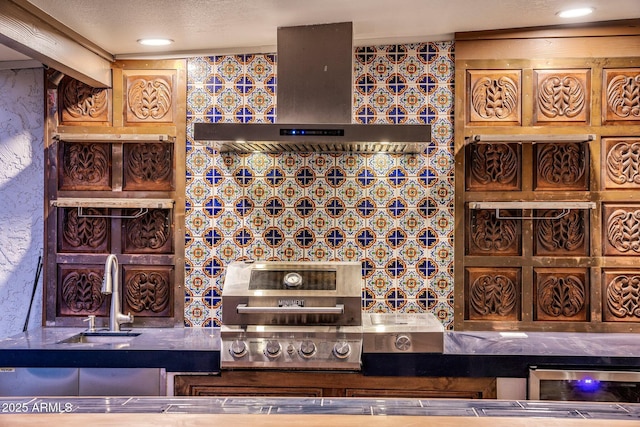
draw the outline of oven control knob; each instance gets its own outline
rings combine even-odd
[[[277,340],[269,340],[265,343],[264,353],[268,358],[275,359],[281,354],[282,348],[280,344]]]
[[[247,354],[247,346],[245,342],[241,340],[234,340],[231,344],[229,350],[231,354],[234,358],[238,358],[242,357]]]
[[[336,357],[340,359],[345,359],[349,357],[351,350],[351,348],[348,342],[342,341],[344,342],[339,342],[335,344],[333,348],[333,352]]]
[[[299,350],[300,355],[304,358],[311,358],[315,354],[317,349],[315,344],[313,341],[309,340],[305,340],[301,342]]]
[[[409,336],[405,335],[400,335],[396,337],[395,344],[396,349],[402,351],[407,351],[411,348],[412,342],[411,344],[411,339]]]

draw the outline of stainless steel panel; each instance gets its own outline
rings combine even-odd
[[[363,313],[363,353],[439,353],[444,351],[444,328],[441,322],[431,313],[394,314],[390,313]]]
[[[294,125],[284,124],[194,123],[194,140],[206,142],[220,152],[265,152],[269,153],[284,152],[359,152],[374,153],[378,152],[397,153],[424,153],[431,138],[430,125],[408,124],[399,125],[387,124],[342,124],[338,125],[304,124]],[[302,130],[327,131],[323,134],[318,132],[307,132],[302,135]],[[285,130],[295,129],[299,131],[295,136]]]
[[[222,345],[221,356],[221,369],[246,368],[358,370],[361,368],[362,341],[361,336],[361,327],[357,326],[340,327],[320,326],[305,327],[301,326],[295,327],[288,326],[276,327],[249,326],[245,328],[224,325],[221,330]],[[270,354],[266,345],[270,345],[279,350]],[[238,344],[245,350],[238,353]]]
[[[79,394],[82,396],[161,396],[166,395],[166,374],[165,369],[161,368],[80,368],[79,377]]]
[[[353,57],[352,22],[278,28],[277,36],[278,68],[278,121],[282,123],[351,123]]]
[[[573,401],[624,402],[637,403],[640,399],[640,372],[624,371],[561,370],[551,369],[538,369],[532,368],[529,372],[529,390],[528,398],[534,400]]]
[[[361,263],[354,262],[233,262],[227,268],[222,296],[222,321],[228,325],[316,325],[355,326],[361,324],[361,292],[363,284]],[[290,288],[282,287],[274,289],[268,286],[260,286],[265,289],[251,289],[252,274],[257,270],[280,271],[284,273],[293,272],[335,272],[335,282],[329,287],[334,289],[306,289],[304,285]]]
[[[78,395],[78,368],[2,368],[0,371],[0,395],[5,396],[74,396]]]

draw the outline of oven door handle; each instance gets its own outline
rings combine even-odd
[[[245,304],[237,304],[237,313],[242,314],[321,314],[344,314],[344,304],[336,304],[335,307],[301,307],[297,306],[281,307],[270,307],[260,306],[250,307]]]

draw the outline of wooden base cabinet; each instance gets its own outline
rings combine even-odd
[[[496,398],[496,378],[414,377],[385,377],[365,376],[359,373],[305,372],[273,371],[225,371],[220,374],[210,375],[176,375],[174,379],[174,392],[176,396],[268,396],[303,397],[358,397],[403,398]]]

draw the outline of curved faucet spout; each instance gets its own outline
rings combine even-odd
[[[121,289],[118,263],[116,255],[111,254],[106,258],[103,282],[101,292],[104,294],[111,294],[111,299],[109,319],[109,331],[114,332],[120,331],[120,325],[123,323],[132,323],[134,318],[129,312],[127,315],[121,313],[121,304],[120,299]]]

